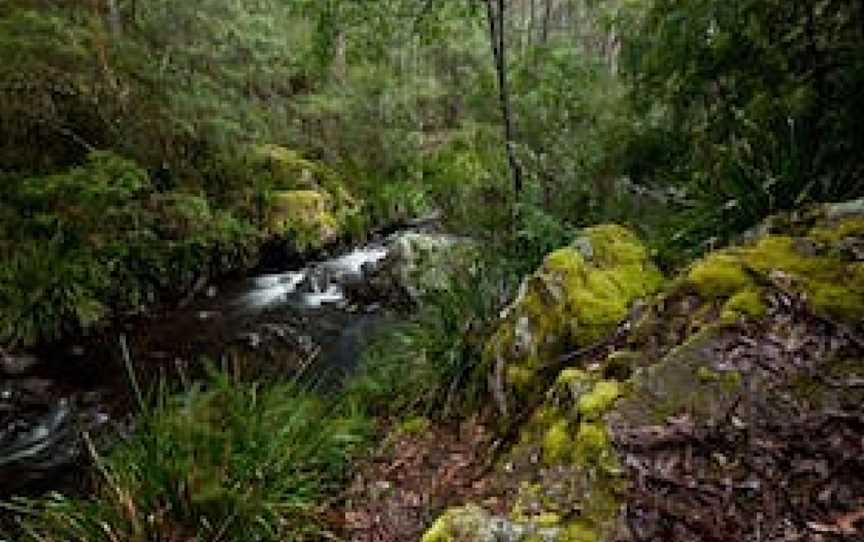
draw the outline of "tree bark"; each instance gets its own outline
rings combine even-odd
[[[552,0],[545,0],[545,9],[542,30],[542,43],[545,44],[548,42],[549,32],[549,27],[552,9]]]
[[[113,39],[116,39],[120,37],[122,33],[122,21],[120,12],[117,4],[117,0],[107,0],[107,11],[108,25]]]
[[[521,170],[515,156],[512,116],[511,115],[507,77],[506,52],[504,34],[504,0],[497,0],[497,10],[493,8],[493,0],[487,0],[487,16],[489,23],[490,39],[494,61],[498,79],[499,95],[499,101],[504,129],[504,135],[507,157],[513,180],[514,191],[517,195],[522,192],[523,183]]]

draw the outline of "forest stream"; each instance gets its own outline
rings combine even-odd
[[[89,338],[79,339],[4,363],[6,376],[0,385],[0,496],[83,487],[84,466],[92,454],[91,443],[99,450],[131,431],[140,408],[135,388],[139,385],[145,401],[152,400],[153,391],[163,382],[170,389],[187,386],[215,368],[242,379],[270,379],[303,372],[311,385],[326,388],[336,386],[357,363],[365,340],[375,331],[394,319],[380,302],[354,302],[346,291],[360,287],[371,270],[385,259],[392,244],[406,231],[400,231],[319,261],[308,262],[301,267],[255,273],[201,288],[198,294],[184,303],[126,319]]]

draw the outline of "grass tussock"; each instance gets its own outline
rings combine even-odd
[[[39,500],[20,499],[2,506],[18,516],[22,540],[33,541],[252,541],[325,540],[331,537],[324,513],[328,501],[342,486],[350,456],[365,442],[369,427],[366,420],[291,383],[269,387],[235,384],[220,375],[206,389],[196,388],[161,402],[144,416],[134,435],[103,458],[96,458],[99,475],[93,497],[84,500],[56,494]]]
[[[486,381],[480,366],[485,339],[503,306],[513,295],[518,284],[518,275],[502,261],[480,257],[467,273],[452,277],[444,286],[429,291],[422,299],[416,316],[380,335],[364,352],[360,370],[348,383],[345,396],[349,403],[373,416],[402,418],[414,415],[442,418],[475,411],[484,402]]]

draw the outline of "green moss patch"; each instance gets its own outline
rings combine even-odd
[[[277,235],[287,235],[293,237],[298,249],[318,248],[336,239],[339,234],[339,224],[333,212],[332,198],[327,193],[314,190],[291,190],[274,193],[271,198],[268,216],[268,221],[270,232]]]
[[[751,244],[712,253],[692,267],[686,278],[704,298],[724,300],[723,317],[732,320],[739,314],[757,318],[765,314],[762,285],[771,280],[779,280],[787,287],[803,294],[816,312],[822,315],[858,323],[864,318],[864,272],[860,263],[844,254],[842,247],[846,240],[862,235],[864,221],[860,218],[849,218],[831,226],[819,225],[811,229],[807,237],[796,237],[777,235],[766,236]]]
[[[564,350],[597,342],[624,318],[633,302],[658,290],[663,282],[662,275],[649,259],[647,250],[631,231],[617,225],[604,225],[586,229],[573,244],[550,253],[541,267],[524,281],[518,298],[508,310],[508,315],[487,343],[484,354],[486,364],[492,371],[504,366],[499,377],[517,401],[542,392],[548,383],[537,380],[537,373]]]

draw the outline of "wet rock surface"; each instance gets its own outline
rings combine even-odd
[[[413,231],[398,236],[394,239],[386,257],[378,262],[365,264],[363,268],[363,280],[348,282],[346,286],[349,297],[360,304],[373,305],[381,304],[395,308],[409,308],[419,303],[424,295],[432,294],[436,290],[446,288],[454,275],[467,272],[473,260],[474,248],[470,240],[451,235],[432,232]]]

